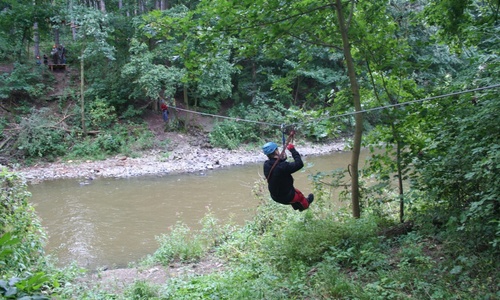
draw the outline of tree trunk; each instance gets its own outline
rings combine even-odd
[[[76,39],[76,26],[73,17],[73,12],[72,14],[73,8],[73,0],[71,0],[69,6],[70,4],[69,11],[70,9],[70,14],[72,17],[71,21],[70,22],[70,26],[71,28],[73,41],[77,40]]]
[[[252,90],[253,88],[252,100],[250,101],[254,102],[258,90],[256,80],[257,82],[257,75],[256,66],[254,61],[251,62],[252,66]]]
[[[354,107],[356,112],[355,117],[355,129],[352,152],[350,169],[352,182],[351,189],[352,213],[354,218],[359,218],[361,213],[360,209],[359,176],[358,170],[359,166],[359,159],[361,148],[361,142],[363,130],[363,117],[360,111],[362,110],[361,106],[359,88],[355,71],[355,67],[351,53],[351,51],[348,33],[342,8],[342,2],[339,0],[335,0],[336,4],[336,9],[339,25],[339,30],[342,37],[343,49],[344,55],[346,62],[353,100]]]
[[[185,105],[186,105],[186,109],[189,110],[188,93],[188,87],[185,83],[183,93]],[[185,127],[184,129],[187,131],[189,120],[189,113],[187,113],[185,119],[184,125]]]
[[[100,0],[99,5],[100,5],[100,9],[102,13],[106,13],[106,11],[105,0]]]
[[[40,52],[39,47],[40,39],[38,22],[34,22],[33,27],[34,37],[33,35],[34,41],[34,56],[37,63],[40,63]],[[33,4],[36,8],[36,1],[33,0]]]
[[[296,105],[297,101],[298,101],[299,91],[301,81],[301,77],[299,76],[298,75],[296,82],[296,87],[293,100],[293,104]]]
[[[56,46],[56,47],[58,46],[60,42],[59,34],[59,30],[60,29],[56,28],[54,30],[54,43]]]
[[[81,98],[81,117],[82,129],[85,137],[87,133],[85,123],[85,114],[84,95],[84,52],[82,49],[81,58],[81,66],[80,64],[81,70],[80,74],[81,78],[80,88]]]
[[[394,138],[396,141],[396,159],[398,182],[399,191],[400,211],[400,222],[403,223],[404,221],[404,190],[403,181],[402,158],[402,153],[401,155],[402,145],[401,138],[398,133],[395,125],[393,121],[392,125],[393,134]]]
[[[33,26],[34,34],[34,55],[35,59],[40,60],[40,54],[39,45],[40,39],[38,27],[38,22],[35,22]]]

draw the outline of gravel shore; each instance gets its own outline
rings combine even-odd
[[[195,172],[251,163],[262,162],[267,158],[262,154],[260,147],[252,148],[248,146],[237,150],[231,150],[199,146],[194,146],[189,143],[183,143],[164,150],[153,150],[144,153],[139,157],[135,158],[124,156],[118,156],[100,161],[69,161],[49,163],[42,163],[28,167],[12,170],[19,173],[30,183],[34,184],[42,181],[65,178],[72,178],[93,179],[99,177],[114,177],[118,178],[148,175],[162,175],[160,174]],[[296,148],[302,156],[317,155],[322,155],[344,150],[344,142],[331,142],[322,144],[304,143],[297,144]]]

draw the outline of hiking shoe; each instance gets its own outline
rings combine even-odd
[[[314,200],[314,195],[313,194],[309,194],[307,198],[309,204],[311,204]]]
[[[291,204],[294,210],[300,210],[302,206],[298,203],[293,203]]]

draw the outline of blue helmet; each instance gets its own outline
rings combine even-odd
[[[278,147],[276,143],[272,142],[267,142],[262,148],[265,155],[268,155],[273,153]]]

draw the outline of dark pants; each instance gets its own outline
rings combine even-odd
[[[168,121],[168,117],[169,113],[168,110],[164,110],[162,111],[163,119],[166,123]]]

